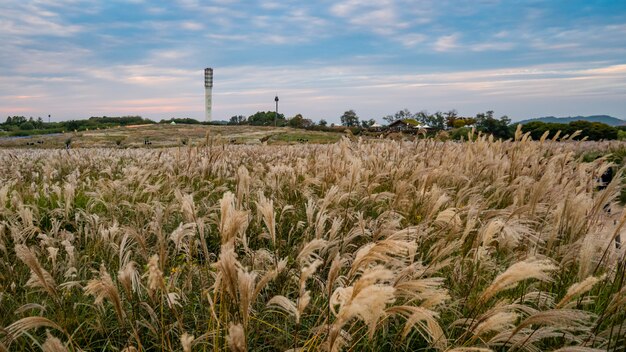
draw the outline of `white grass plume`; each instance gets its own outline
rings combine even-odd
[[[143,275],[147,277],[148,289],[151,294],[157,290],[161,290],[165,289],[165,284],[164,280],[163,273],[160,268],[159,263],[159,255],[155,254],[149,258],[147,268],[147,272]]]
[[[353,286],[342,288],[337,288],[331,298],[331,310],[336,314],[335,329],[337,331],[343,327],[350,320],[357,317],[362,320],[368,327],[368,333],[370,337],[374,334],[378,322],[385,314],[385,307],[395,301],[394,294],[395,290],[392,286],[383,283],[393,278],[393,272],[381,266],[376,266],[365,271]],[[339,305],[339,309],[336,313],[334,305]]]
[[[353,276],[357,271],[367,267],[371,264],[377,262],[384,263],[392,267],[403,266],[410,257],[409,255],[414,252],[417,246],[414,241],[410,241],[389,239],[385,239],[374,243],[370,243],[365,245],[358,250],[351,267],[350,276]]]
[[[555,308],[559,308],[563,307],[569,303],[573,298],[581,295],[587,292],[592,289],[595,284],[604,279],[604,276],[600,277],[596,277],[590,276],[581,282],[571,285],[568,289],[564,297],[557,304]]]
[[[531,325],[546,325],[558,327],[565,331],[585,331],[590,329],[590,325],[594,316],[593,314],[581,310],[565,309],[555,309],[538,312],[528,317],[519,324],[511,334],[513,336],[524,328]]]
[[[243,324],[244,328],[247,328],[249,322],[253,301],[255,288],[255,284],[257,275],[255,272],[249,272],[240,268],[237,273],[237,280],[238,304],[240,312],[241,320]]]
[[[183,352],[191,352],[192,346],[194,340],[194,336],[189,334],[185,332],[180,337],[181,344],[183,349]]]
[[[178,227],[170,234],[169,238],[174,244],[177,251],[182,251],[188,254],[189,250],[189,244],[185,240],[186,238],[194,235],[196,230],[196,224],[193,222],[189,223],[180,223]]]
[[[267,302],[267,306],[280,308],[283,311],[295,317],[296,324],[298,324],[300,320],[300,314],[296,304],[286,297],[281,295],[276,295]]]
[[[324,248],[328,245],[328,241],[321,239],[313,239],[305,244],[303,248],[300,251],[296,259],[300,262],[300,265],[305,265],[311,263],[316,260],[320,258],[320,256],[314,252]]]
[[[125,291],[128,296],[131,297],[133,292],[140,294],[141,292],[141,278],[139,273],[136,267],[136,263],[133,261],[129,261],[123,268],[118,271],[118,280],[121,284]]]
[[[182,214],[186,222],[190,223],[195,222],[196,218],[196,209],[192,194],[183,194],[180,190],[176,189],[174,193],[176,198],[180,204]]]
[[[241,324],[233,324],[231,323],[228,330],[228,334],[226,338],[228,346],[231,352],[247,352],[247,346],[245,334],[244,330]]]
[[[267,229],[271,239],[273,245],[276,246],[276,215],[274,209],[274,204],[273,200],[267,199],[261,191],[258,197],[257,208],[262,216],[263,221]]]
[[[219,260],[214,264],[217,270],[218,274],[216,281],[215,290],[224,289],[228,295],[229,294],[232,299],[237,300],[238,298],[238,272],[241,266],[241,265],[237,259],[237,256],[232,245],[222,245]]]
[[[406,318],[405,326],[402,331],[402,337],[406,338],[413,329],[416,328],[418,333],[426,340],[437,348],[440,349],[444,349],[447,344],[446,338],[442,328],[437,321],[438,313],[422,307],[416,306],[410,306],[405,305],[401,306],[392,306],[385,311],[389,314],[393,314],[402,316]]]
[[[248,170],[244,165],[240,165],[237,171],[237,185],[236,189],[237,197],[237,203],[241,206],[243,202],[244,198],[249,197],[251,180],[250,174]]]
[[[11,342],[20,337],[29,330],[37,328],[44,327],[52,328],[59,331],[63,331],[63,329],[56,323],[44,317],[33,316],[31,317],[26,317],[18,320],[8,326],[4,330],[6,335],[2,341],[2,343],[8,347],[10,347]]]
[[[547,259],[543,259],[529,258],[529,259],[513,264],[504,272],[496,277],[490,285],[483,292],[479,299],[480,302],[484,302],[503,290],[513,288],[521,281],[528,279],[534,279],[546,282],[551,282],[552,280],[550,273],[556,270],[557,266]]]
[[[219,228],[222,244],[230,243],[234,243],[237,235],[243,233],[248,225],[248,217],[247,212],[236,209],[235,202],[235,196],[230,192],[225,192],[220,202],[220,208],[221,212],[220,217]]]
[[[44,343],[43,343],[41,347],[43,352],[68,352],[68,350],[66,346],[62,343],[60,339],[51,335],[49,331],[46,331],[46,339]]]
[[[100,267],[99,278],[90,280],[87,284],[84,289],[86,295],[91,295],[95,297],[95,305],[102,305],[105,298],[111,302],[120,321],[124,321],[124,313],[121,300],[117,286],[113,283],[112,279],[103,264]]]
[[[56,284],[53,278],[48,271],[45,270],[41,265],[39,261],[31,249],[26,246],[18,243],[15,247],[16,256],[25,264],[30,268],[31,276],[27,283],[27,286],[32,287],[38,287],[43,289],[52,296],[56,296],[57,293]]]
[[[473,341],[478,338],[482,335],[493,332],[500,332],[509,330],[509,331],[515,328],[515,323],[519,317],[517,313],[505,311],[499,311],[489,316],[477,325],[472,330],[473,338],[470,340]]]

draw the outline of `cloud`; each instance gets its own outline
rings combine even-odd
[[[503,42],[487,42],[483,43],[471,44],[468,47],[468,49],[475,52],[492,51],[507,51],[513,49],[516,45],[512,42]]]
[[[284,7],[284,4],[274,1],[261,1],[259,6],[264,9],[269,10],[273,10],[280,9]]]
[[[183,50],[178,48],[176,49],[161,49],[153,51],[151,58],[149,58],[145,61],[157,61],[159,62],[175,60],[179,60],[190,57],[192,55],[196,52],[192,50]]]
[[[183,21],[181,24],[181,28],[192,31],[200,31],[205,29],[205,26],[201,23],[193,21]]]
[[[486,52],[509,51],[515,48],[518,45],[512,41],[503,41],[501,32],[483,41],[465,42],[460,41],[461,36],[458,32],[452,34],[438,37],[432,45],[434,51],[443,53],[452,52],[462,53],[471,52]]]
[[[447,35],[439,37],[435,42],[433,46],[433,49],[438,52],[447,52],[455,50],[459,47],[458,40],[460,36],[457,34],[450,34],[452,35]]]
[[[467,4],[448,0],[345,0],[313,2],[301,0],[279,1],[195,0],[112,2],[92,0],[5,0],[0,17],[0,114],[40,114],[76,118],[98,114],[113,115],[139,113],[148,117],[187,116],[201,118],[203,103],[202,68],[215,67],[215,112],[219,119],[273,108],[274,93],[281,95],[281,107],[289,116],[299,112],[310,118],[334,120],[349,107],[369,117],[382,116],[405,106],[415,110],[457,109],[466,114],[492,108],[515,117],[535,113],[565,114],[579,108],[578,115],[594,109],[626,117],[625,88],[626,27],[623,23],[623,8],[612,4],[613,13],[591,6],[583,14],[573,11],[567,19],[554,15],[568,10],[563,3],[478,1]]]
[[[510,35],[509,31],[505,30],[501,30],[493,35],[493,37],[497,39],[501,39],[509,37]]]
[[[397,41],[398,41],[404,46],[408,48],[414,47],[417,45],[422,43],[426,41],[427,37],[427,36],[422,34],[416,33],[412,33],[410,34],[406,34],[397,36]]]
[[[332,15],[344,19],[351,25],[360,29],[364,29],[383,36],[392,36],[398,33],[398,30],[404,29],[408,27],[408,23],[400,18],[397,6],[394,0],[383,0],[377,1],[369,0],[365,1],[355,0],[338,1],[328,9]]]
[[[514,67],[502,69],[447,71],[432,73],[410,73],[400,70],[396,72],[378,66],[362,65],[329,65],[268,67],[248,66],[217,67],[214,91],[215,116],[225,119],[236,114],[248,115],[260,110],[271,110],[275,92],[281,97],[281,109],[289,116],[300,113],[315,119],[324,118],[334,122],[344,109],[354,108],[363,115],[376,118],[405,106],[413,110],[427,109],[432,111],[456,108],[462,113],[470,115],[480,111],[493,108],[515,117],[524,117],[529,101],[544,104],[547,98],[569,103],[568,109],[581,108],[592,99],[599,97],[614,104],[626,93],[626,64],[614,65],[582,62],[575,64],[560,64]],[[98,114],[111,115],[138,114],[157,119],[174,115],[202,118],[202,70],[187,70],[149,65],[131,65],[97,69],[86,67],[77,68],[73,75],[79,79],[73,89],[47,90],[45,84],[34,90],[29,98],[20,99],[14,96],[22,93],[0,96],[1,114],[25,113],[36,115],[39,111],[36,106],[43,104],[57,116],[61,115],[76,117]],[[20,86],[28,77],[21,77],[15,85]],[[97,79],[98,87],[84,84]],[[107,103],[103,104],[100,95],[105,95]],[[130,99],[128,91],[135,91]],[[5,106],[17,110],[6,111]],[[142,87],[138,92],[131,87]]]
[[[241,43],[250,45],[289,46],[317,41],[327,37],[333,33],[333,28],[328,20],[312,14],[309,8],[305,6],[289,6],[283,3],[278,11],[268,12],[261,11],[247,17],[243,23],[237,28],[233,27],[226,30],[216,30],[206,34],[206,37],[221,44]],[[242,30],[241,26],[248,26],[247,30]],[[268,5],[262,2],[261,6]],[[269,9],[262,7],[263,11]]]
[[[5,9],[0,17],[0,37],[9,36],[39,36],[44,35],[48,36],[67,37],[72,36],[83,30],[83,26],[64,23],[56,14],[48,12],[32,13],[25,11],[7,10]]]
[[[252,37],[251,35],[243,34],[218,34],[210,33],[206,35],[206,39],[207,38],[218,41],[222,41],[237,42],[235,41],[247,42],[252,41]]]
[[[537,30],[523,34],[529,39],[532,48],[544,51],[551,51],[570,52],[578,55],[583,54],[589,54],[591,50],[600,48],[607,51],[611,50],[616,51],[623,52],[626,44],[626,24],[612,25],[601,24],[601,25],[586,26],[579,28],[550,28],[543,30]]]

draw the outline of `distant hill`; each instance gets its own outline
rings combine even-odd
[[[626,121],[618,118],[606,115],[595,115],[591,116],[586,116],[564,117],[556,117],[552,116],[536,118],[519,121],[518,123],[523,124],[531,122],[538,121],[546,123],[560,123],[567,124],[574,121],[584,120],[586,121],[603,123],[612,126],[617,126],[626,125]]]

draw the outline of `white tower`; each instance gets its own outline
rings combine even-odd
[[[213,68],[205,68],[204,73],[205,98],[205,121],[210,122],[212,119],[212,98],[213,76]]]

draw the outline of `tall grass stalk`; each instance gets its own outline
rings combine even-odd
[[[519,130],[514,140],[503,141],[472,132],[463,143],[424,139],[399,141],[351,138],[329,145],[230,145],[217,136],[207,136],[203,145],[161,149],[0,150],[0,350],[32,350],[65,351],[110,349],[128,351],[159,350],[318,350],[529,351],[620,351],[626,339],[625,248],[614,245],[626,222],[626,215],[616,203],[620,193],[622,172],[603,190],[599,190],[599,176],[610,167],[620,169],[610,154],[619,155],[626,147],[620,142],[587,142],[559,136],[533,141]]]

